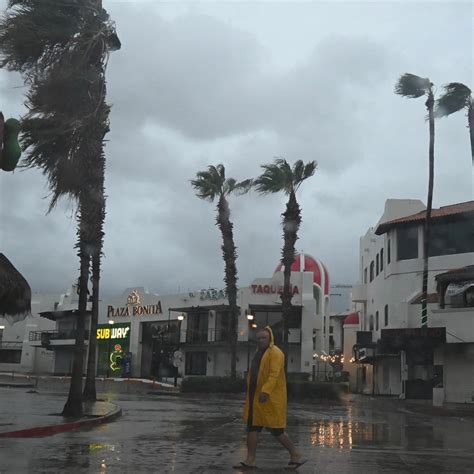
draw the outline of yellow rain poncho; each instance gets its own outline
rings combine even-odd
[[[286,428],[287,406],[287,394],[286,379],[284,367],[284,355],[282,351],[274,345],[274,337],[271,328],[267,327],[270,333],[270,345],[264,354],[261,361],[257,379],[256,391],[253,402],[253,409],[252,426],[262,426],[268,428]],[[247,379],[247,388],[246,401],[244,407],[244,420],[247,424],[249,413],[249,396],[250,374]],[[259,402],[259,397],[261,393],[265,393],[269,395],[269,400],[264,403]]]

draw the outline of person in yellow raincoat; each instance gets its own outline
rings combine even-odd
[[[306,462],[288,436],[284,431],[286,427],[287,407],[287,391],[284,364],[284,353],[275,345],[272,329],[268,327],[257,332],[257,349],[251,365],[247,380],[247,391],[243,418],[247,425],[247,459],[234,467],[235,469],[246,470],[256,469],[256,451],[258,440],[258,435],[264,427],[287,449],[290,455],[290,461],[286,469],[295,470]]]

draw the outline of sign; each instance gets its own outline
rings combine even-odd
[[[138,305],[132,306],[129,304],[124,307],[116,307],[109,305],[107,308],[107,318],[121,317],[140,316],[158,314],[162,314],[162,310],[161,301],[158,301],[157,304],[149,305]]]
[[[139,290],[134,289],[127,298],[127,305],[140,305],[140,297],[138,291]]]
[[[283,286],[279,285],[279,286],[271,284],[252,284],[251,286],[253,294],[277,294],[281,295],[283,292]],[[294,285],[293,287],[289,287],[293,295],[300,293],[298,286]]]
[[[413,328],[391,329],[381,329],[381,345],[383,351],[406,349],[428,346],[433,346],[447,342],[446,341],[446,327],[431,327],[427,328]]]
[[[213,289],[203,289],[201,290],[200,291],[200,300],[214,300],[225,299],[227,298],[227,294],[225,289],[219,289],[221,290]]]
[[[129,333],[130,327],[112,327],[97,328],[97,332],[96,337],[99,340],[104,339],[102,340],[113,339],[123,339],[127,338]]]

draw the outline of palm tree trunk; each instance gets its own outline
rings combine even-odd
[[[62,415],[76,418],[82,416],[83,412],[83,402],[82,387],[84,352],[85,326],[85,321],[87,313],[88,285],[90,258],[86,250],[86,245],[84,240],[80,237],[79,251],[80,255],[79,301],[76,328],[76,336],[74,350],[73,369],[72,367],[71,381],[68,399],[63,409]],[[80,236],[83,232],[84,222],[81,217],[80,226]]]
[[[100,253],[94,255],[92,259],[92,304],[90,328],[90,332],[88,354],[86,379],[83,396],[85,401],[96,401],[97,398],[95,381],[96,379],[96,363],[97,341],[96,335],[98,323],[99,305],[99,292],[100,270],[100,260],[101,256]]]
[[[282,304],[283,347],[282,348],[285,355],[285,370],[287,372],[289,347],[288,342],[288,324],[292,311],[292,305],[291,301],[293,296],[291,285],[291,267],[295,259],[295,246],[298,238],[297,234],[301,223],[301,211],[295,196],[295,192],[291,191],[285,212],[282,214],[283,218],[283,231],[284,245],[282,251],[282,258],[281,262],[283,266],[284,280],[283,291],[281,296]]]
[[[472,97],[468,108],[468,122],[470,137],[471,152],[472,164],[472,183],[473,187],[472,192],[474,197],[474,103]]]
[[[428,327],[427,305],[428,285],[428,278],[429,248],[430,230],[434,180],[434,144],[435,136],[434,113],[434,98],[432,90],[430,90],[426,103],[429,117],[429,173],[428,192],[426,218],[424,224],[423,249],[423,270],[422,293],[422,308],[421,327]]]
[[[225,277],[224,279],[229,303],[230,323],[231,366],[231,378],[236,380],[237,339],[238,329],[238,317],[239,309],[237,306],[237,276],[236,261],[237,255],[233,235],[233,225],[230,220],[230,212],[227,200],[222,193],[217,206],[217,224],[221,232],[223,241],[222,249],[225,266]]]

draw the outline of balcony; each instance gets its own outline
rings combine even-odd
[[[358,283],[359,284],[355,284],[352,288],[352,301],[356,303],[363,303],[367,301],[367,285]]]
[[[69,329],[71,330],[51,331],[31,331],[29,334],[29,341],[31,346],[51,348],[57,347],[74,346],[76,338],[77,330],[75,329]],[[89,338],[89,331],[86,329],[84,337],[86,344],[88,344]]]
[[[435,327],[446,327],[446,343],[470,343],[474,342],[474,307],[468,307],[466,308],[460,308],[438,309],[432,310],[429,316],[429,325]]]

